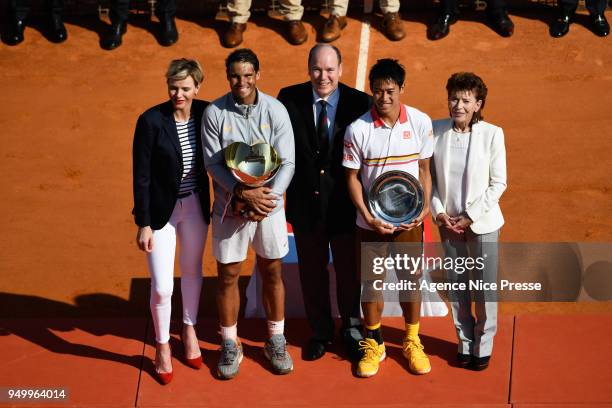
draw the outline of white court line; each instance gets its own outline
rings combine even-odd
[[[368,56],[370,33],[370,17],[366,16],[362,24],[361,29],[359,51],[357,70],[356,83],[355,88],[363,92],[365,88],[365,83],[368,60]]]
[[[365,81],[368,59],[369,42],[370,32],[370,16],[373,10],[373,0],[364,0],[364,15],[365,17],[361,27],[360,40],[359,52],[357,68],[356,89],[364,92],[365,86]]]

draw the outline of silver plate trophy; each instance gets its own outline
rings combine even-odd
[[[396,226],[409,223],[419,215],[423,209],[424,203],[424,193],[420,183],[415,177],[410,174],[403,171],[389,171],[377,177],[368,193],[368,204],[372,215]]]
[[[259,142],[251,145],[241,142],[234,142],[225,148],[225,161],[227,166],[235,178],[242,184],[252,187],[256,187],[261,186],[272,179],[276,174],[281,164],[281,160],[274,148],[270,145],[263,142]]]

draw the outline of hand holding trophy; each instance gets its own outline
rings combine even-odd
[[[424,203],[424,194],[423,189],[419,181],[412,175],[403,171],[394,170],[384,173],[376,178],[367,195],[367,201],[371,214],[375,217],[393,225],[396,228],[410,223],[420,215],[423,209]]]
[[[241,142],[234,142],[225,149],[225,161],[228,168],[239,183],[235,189],[231,205],[233,214],[247,218],[252,221],[261,221],[271,211],[275,208],[277,197],[272,193],[271,189],[265,186],[276,174],[281,164],[281,160],[274,148],[268,144],[261,141],[251,145]]]

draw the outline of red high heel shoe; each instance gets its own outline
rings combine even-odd
[[[166,373],[160,373],[156,372],[156,377],[157,375],[158,380],[162,385],[166,385],[170,383],[172,381],[173,377],[173,371]]]
[[[199,357],[191,358],[191,359],[186,357],[186,353],[184,354],[185,358],[185,364],[190,367],[194,369],[199,370],[202,366],[203,363],[201,353]],[[186,338],[185,337],[185,324],[183,327],[182,339]],[[184,344],[183,342],[183,346],[184,348]]]
[[[200,356],[191,359],[185,358],[186,365],[192,368],[197,370],[201,368],[203,363],[201,354]]]
[[[158,380],[162,385],[166,385],[170,383],[172,381],[173,377],[173,371],[168,372],[164,373],[157,372],[155,368],[155,361],[154,364],[154,368],[155,374]],[[172,351],[170,348],[170,353],[172,353]],[[156,358],[157,356],[157,350],[156,352]]]

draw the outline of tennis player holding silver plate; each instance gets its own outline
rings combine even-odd
[[[433,152],[433,137],[431,119],[424,113],[415,108],[401,104],[400,97],[404,90],[405,70],[397,60],[381,59],[371,68],[369,76],[374,106],[347,128],[344,140],[343,165],[346,169],[347,187],[351,198],[357,210],[357,247],[362,290],[361,298],[365,329],[364,340],[360,343],[363,353],[355,374],[360,377],[370,377],[376,375],[386,355],[381,326],[381,318],[385,300],[382,292],[374,283],[385,279],[384,274],[375,273],[372,267],[374,258],[388,258],[396,243],[403,243],[401,252],[411,258],[421,257],[423,237],[422,221],[428,215],[431,190],[430,159]],[[415,374],[425,374],[431,371],[431,366],[419,337],[420,291],[406,290],[400,292],[400,301],[406,326],[406,333],[402,347],[410,371]],[[399,280],[417,282],[421,271],[417,268],[407,272],[403,269],[401,275],[396,271]]]
[[[397,227],[403,224],[408,224],[420,215],[423,209],[424,203],[424,193],[420,183],[415,177],[406,172],[398,170],[393,170],[385,173],[376,178],[368,193],[368,205],[372,215],[381,219]]]

